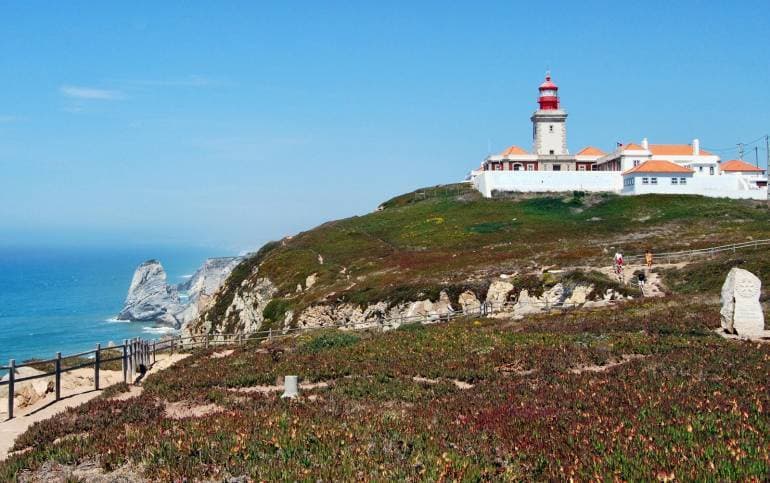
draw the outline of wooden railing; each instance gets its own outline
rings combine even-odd
[[[653,253],[654,260],[660,263],[661,260],[666,263],[671,263],[676,260],[687,259],[697,256],[711,256],[719,253],[730,252],[735,253],[739,250],[770,245],[770,239],[762,239],[744,242],[698,249],[657,253]],[[624,256],[624,260],[628,262],[644,262],[645,254],[635,254],[637,255]]]
[[[56,352],[56,357],[48,360],[35,360],[17,364],[12,358],[8,366],[0,366],[0,371],[8,371],[8,379],[0,382],[0,386],[8,385],[8,419],[14,418],[14,408],[15,386],[19,383],[46,377],[54,377],[55,402],[61,400],[61,374],[86,367],[94,367],[94,390],[100,390],[100,372],[106,362],[121,361],[121,369],[124,383],[133,383],[142,366],[147,369],[156,362],[156,357],[159,353],[211,348],[217,346],[235,345],[294,336],[301,332],[323,329],[371,330],[386,331],[401,325],[429,322],[445,322],[459,317],[492,315],[497,313],[513,311],[516,306],[529,308],[533,307],[543,312],[576,308],[582,304],[578,304],[547,300],[523,303],[509,302],[501,304],[481,303],[476,310],[454,311],[443,314],[404,316],[396,318],[370,320],[351,328],[352,322],[340,322],[315,326],[297,327],[278,330],[271,329],[246,333],[220,333],[189,336],[170,336],[159,340],[127,339],[120,345],[103,348],[98,343],[94,350],[63,356],[60,352]],[[38,367],[53,364],[53,370],[25,377],[17,377],[16,370],[22,367]],[[68,360],[92,356],[88,361],[64,367],[63,362]],[[120,351],[118,356],[103,357],[104,353]]]

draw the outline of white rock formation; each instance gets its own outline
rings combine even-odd
[[[142,321],[152,321],[178,328],[196,318],[211,302],[215,293],[242,259],[241,257],[208,258],[204,263],[187,282],[176,286],[167,284],[167,274],[158,260],[149,260],[141,264],[135,271],[123,308],[117,318],[121,320]],[[186,292],[186,300],[180,299],[180,291]]]
[[[239,332],[247,333],[259,330],[264,320],[263,311],[278,290],[268,278],[258,278],[254,283],[250,283],[247,278],[237,291],[230,306],[226,309],[225,319],[235,320],[235,325]]]
[[[464,315],[465,314],[479,314],[481,304],[477,297],[475,293],[469,290],[465,290],[458,298],[458,303]]]
[[[508,294],[512,291],[514,287],[511,283],[504,281],[498,281],[500,280],[491,282],[486,297],[486,303],[494,310],[499,310],[503,304],[507,303]]]
[[[305,285],[306,289],[309,289],[316,284],[317,280],[317,275],[318,274],[314,273],[306,277]]]
[[[120,320],[145,321],[155,321],[178,327],[182,323],[174,316],[183,310],[176,287],[167,285],[167,275],[160,262],[156,260],[149,260],[139,265],[135,272],[123,308],[117,317]]]
[[[723,285],[721,293],[721,325],[727,333],[736,334],[748,337],[761,337],[764,332],[764,315],[759,301],[761,285],[760,279],[750,272],[746,270],[734,267],[729,272]]]

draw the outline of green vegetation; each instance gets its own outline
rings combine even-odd
[[[380,210],[369,214],[331,222],[268,246],[233,273],[207,318],[215,324],[224,326],[223,313],[243,280],[266,276],[275,284],[282,302],[270,308],[270,324],[279,324],[281,309],[290,306],[296,313],[315,303],[345,301],[363,305],[382,300],[394,302],[416,300],[420,293],[434,300],[442,289],[459,294],[465,286],[476,285],[485,291],[485,284],[498,274],[518,272],[524,279],[541,267],[599,266],[610,265],[611,250],[619,249],[627,253],[640,253],[650,246],[656,252],[704,247],[756,238],[770,238],[770,216],[766,205],[756,202],[686,196],[649,195],[628,197],[578,192],[561,195],[514,194],[502,199],[484,199],[463,184],[422,189],[384,202]],[[318,281],[312,288],[298,293],[295,288],[315,273]],[[259,274],[253,270],[259,264]]]
[[[352,345],[361,340],[358,336],[348,333],[334,330],[326,333],[320,334],[301,346],[301,350],[307,353],[316,353],[325,350],[337,347],[344,347]]]
[[[210,357],[215,349],[198,351],[170,370],[148,376],[142,395],[123,401],[98,399],[32,426],[16,443],[15,450],[25,450],[0,464],[0,481],[12,481],[22,468],[37,469],[46,461],[74,464],[96,458],[107,471],[130,463],[152,481],[218,480],[245,475],[255,480],[303,480],[595,480],[767,480],[770,475],[770,393],[767,376],[770,371],[770,345],[722,340],[712,332],[719,324],[718,307],[675,297],[637,301],[612,308],[538,316],[519,321],[470,319],[428,326],[412,325],[386,333],[360,332],[353,334],[326,331],[237,349],[227,357]],[[286,402],[275,393],[243,392],[242,388],[272,384],[285,374],[298,374],[304,382],[326,382],[328,386],[305,390],[301,399]],[[165,409],[169,403],[206,407],[216,404],[214,413],[171,418]]]
[[[697,294],[708,294],[719,295],[726,275],[732,267],[742,268],[750,271],[759,277],[764,282],[762,287],[763,295],[767,296],[770,279],[770,260],[768,256],[766,247],[759,247],[755,249],[745,249],[735,254],[723,255],[710,259],[698,260],[679,269],[669,269],[664,271],[665,279],[670,289],[676,293]]]

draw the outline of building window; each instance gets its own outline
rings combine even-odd
[[[526,169],[528,171],[534,171],[534,164],[527,164]]]
[[[561,165],[557,164],[553,164],[555,165],[552,165],[552,170],[555,171],[561,171]]]
[[[640,163],[640,161],[638,160],[634,160],[633,162],[633,166],[635,167],[639,165]]]
[[[554,132],[553,125],[549,125],[549,132],[552,133]]]
[[[711,165],[709,169],[710,173],[708,174],[713,175],[714,175],[714,167],[712,166]]]
[[[554,150],[550,150],[549,153],[550,155],[554,155]]]
[[[685,178],[680,178],[680,184],[684,185],[685,184],[687,183],[687,179]]]
[[[699,172],[703,172],[703,166],[699,166]]]
[[[671,179],[671,184],[674,185],[678,184],[678,179],[679,178],[673,177]]]
[[[579,165],[578,168],[579,171],[585,171],[586,169],[585,165]]]
[[[649,178],[645,177],[643,177],[642,180],[642,184],[649,184]]]
[[[655,184],[656,185],[658,180],[657,177],[652,177],[651,180],[651,184]]]

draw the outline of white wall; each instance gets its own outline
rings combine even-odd
[[[757,188],[755,183],[751,183],[748,178],[737,176],[686,176],[687,184],[683,185],[679,183],[675,185],[671,184],[670,179],[673,175],[665,174],[654,174],[658,179],[658,184],[642,184],[642,177],[650,178],[654,175],[637,173],[627,176],[636,178],[633,186],[623,186],[622,194],[627,195],[650,194],[688,194],[712,197],[723,197],[737,199],[747,199],[766,200],[768,196],[767,187]],[[676,175],[677,179],[684,176]]]
[[[492,190],[519,192],[561,192],[565,191],[614,192],[620,192],[622,187],[622,178],[619,172],[607,172],[555,171],[484,171],[473,180],[475,187],[481,192],[484,197],[491,197]]]
[[[562,192],[566,191],[615,192],[626,195],[647,194],[687,194],[738,199],[751,199],[764,200],[768,199],[768,187],[757,188],[755,183],[750,183],[748,179],[738,176],[684,176],[680,174],[676,178],[687,177],[687,184],[672,185],[670,181],[671,174],[656,174],[658,185],[642,185],[642,177],[653,177],[649,174],[634,174],[636,183],[632,186],[623,186],[623,178],[619,172],[544,171],[482,171],[472,181],[474,186],[485,197],[491,197],[493,190],[515,192]]]

